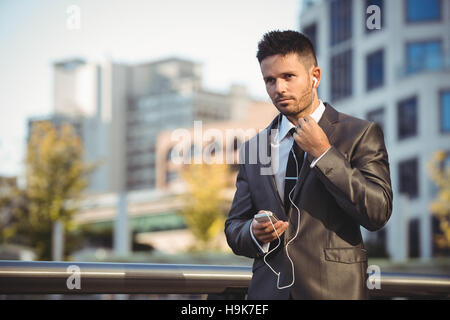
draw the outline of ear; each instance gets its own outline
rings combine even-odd
[[[311,72],[311,76],[313,80],[313,89],[317,88],[319,86],[321,78],[321,71],[320,67],[316,66],[312,68]]]

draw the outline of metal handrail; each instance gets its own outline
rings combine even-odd
[[[251,278],[251,268],[234,266],[190,265],[127,263],[100,263],[78,262],[8,261],[0,261],[0,294],[24,293],[73,294],[116,293],[128,294],[135,293],[157,293],[161,294],[180,293],[221,293],[229,289],[246,290]],[[76,288],[78,277],[81,288]]]
[[[0,261],[0,294],[136,294],[219,294],[234,292],[243,296],[246,292],[252,276],[251,267],[243,266],[191,265],[128,263],[55,262],[31,261]],[[380,288],[369,290],[370,297],[375,298],[413,297],[418,298],[450,298],[450,276],[381,273]]]

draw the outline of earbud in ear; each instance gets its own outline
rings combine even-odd
[[[318,81],[316,77],[312,78],[314,79],[314,83],[313,88],[317,88],[316,87]]]

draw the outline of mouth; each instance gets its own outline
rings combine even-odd
[[[277,104],[285,104],[292,100],[293,99],[287,98],[282,98],[284,99],[279,99],[277,100]]]
[[[279,98],[275,100],[278,102],[284,102],[290,100],[292,100],[292,98],[284,97],[283,98]]]

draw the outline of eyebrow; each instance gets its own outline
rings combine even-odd
[[[290,74],[294,74],[295,76],[296,72],[294,71],[287,71],[282,73],[281,72],[281,76],[285,76]],[[263,77],[264,81],[267,81],[268,79],[272,79],[275,77],[271,75],[269,76]]]

